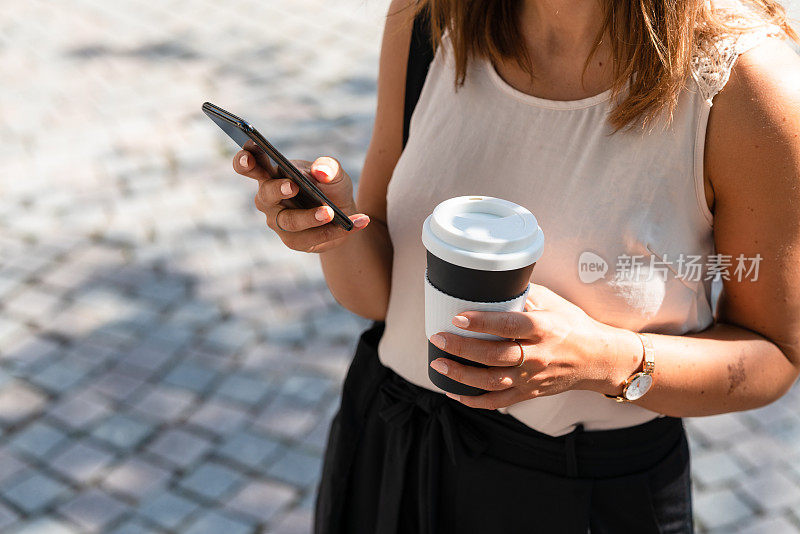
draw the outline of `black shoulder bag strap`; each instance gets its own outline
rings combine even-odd
[[[403,131],[403,147],[405,147],[408,139],[411,116],[420,96],[434,53],[431,42],[431,31],[428,11],[426,8],[416,16],[413,25],[407,67],[405,94]]]

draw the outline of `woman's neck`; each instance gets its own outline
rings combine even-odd
[[[588,97],[608,89],[613,82],[612,55],[608,37],[604,36],[590,63],[585,64],[604,22],[603,4],[598,0],[525,0],[520,15],[519,26],[533,68],[533,80],[512,60],[506,60],[496,66],[498,73],[508,83],[519,90],[536,96],[557,100],[573,100]]]
[[[520,28],[532,55],[549,59],[577,59],[584,61],[593,46],[604,21],[603,5],[597,0],[525,0],[521,11]]]

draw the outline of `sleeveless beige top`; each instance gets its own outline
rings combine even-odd
[[[378,351],[381,362],[414,384],[439,392],[429,379],[424,314],[424,273],[427,259],[420,235],[423,221],[439,202],[459,195],[488,195],[510,200],[527,208],[536,216],[545,236],[545,251],[534,270],[531,281],[546,286],[604,323],[636,331],[679,335],[704,330],[712,323],[712,281],[680,271],[678,257],[700,256],[704,265],[713,253],[712,216],[705,202],[702,165],[706,124],[713,96],[723,87],[736,57],[777,30],[773,27],[763,27],[738,37],[721,41],[696,53],[693,76],[680,96],[673,122],[666,130],[656,127],[651,133],[612,131],[606,119],[611,106],[610,91],[576,101],[553,101],[521,93],[502,80],[488,60],[477,59],[470,63],[464,85],[454,91],[452,53],[447,37],[435,55],[411,123],[409,139],[392,175],[387,192],[387,224],[394,250],[390,300]],[[588,430],[619,428],[647,422],[659,414],[630,403],[618,403],[592,391],[577,390],[528,400],[502,410],[536,430],[555,436],[570,432],[578,422]],[[591,282],[587,264],[606,262],[606,274]],[[625,257],[640,268],[638,276],[633,275]]]

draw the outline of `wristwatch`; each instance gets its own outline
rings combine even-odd
[[[631,402],[639,399],[647,393],[651,389],[653,382],[653,374],[655,366],[654,359],[654,349],[650,338],[645,334],[634,332],[641,340],[643,347],[643,354],[644,362],[642,371],[632,374],[625,382],[623,388],[622,395],[617,396],[604,394],[608,398],[614,399],[618,402]]]

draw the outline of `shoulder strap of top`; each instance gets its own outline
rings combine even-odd
[[[407,67],[405,94],[403,132],[403,146],[404,148],[408,139],[411,116],[421,93],[429,68],[434,56],[431,40],[431,33],[429,15],[427,9],[419,13],[415,18],[413,25]]]
[[[706,39],[696,45],[692,60],[691,73],[704,100],[710,105],[714,96],[724,87],[728,80],[736,59],[743,53],[749,50],[762,42],[767,38],[781,35],[782,31],[778,26],[763,22],[759,23],[743,12],[734,13],[735,21],[751,26],[736,35],[726,35],[713,39]]]

